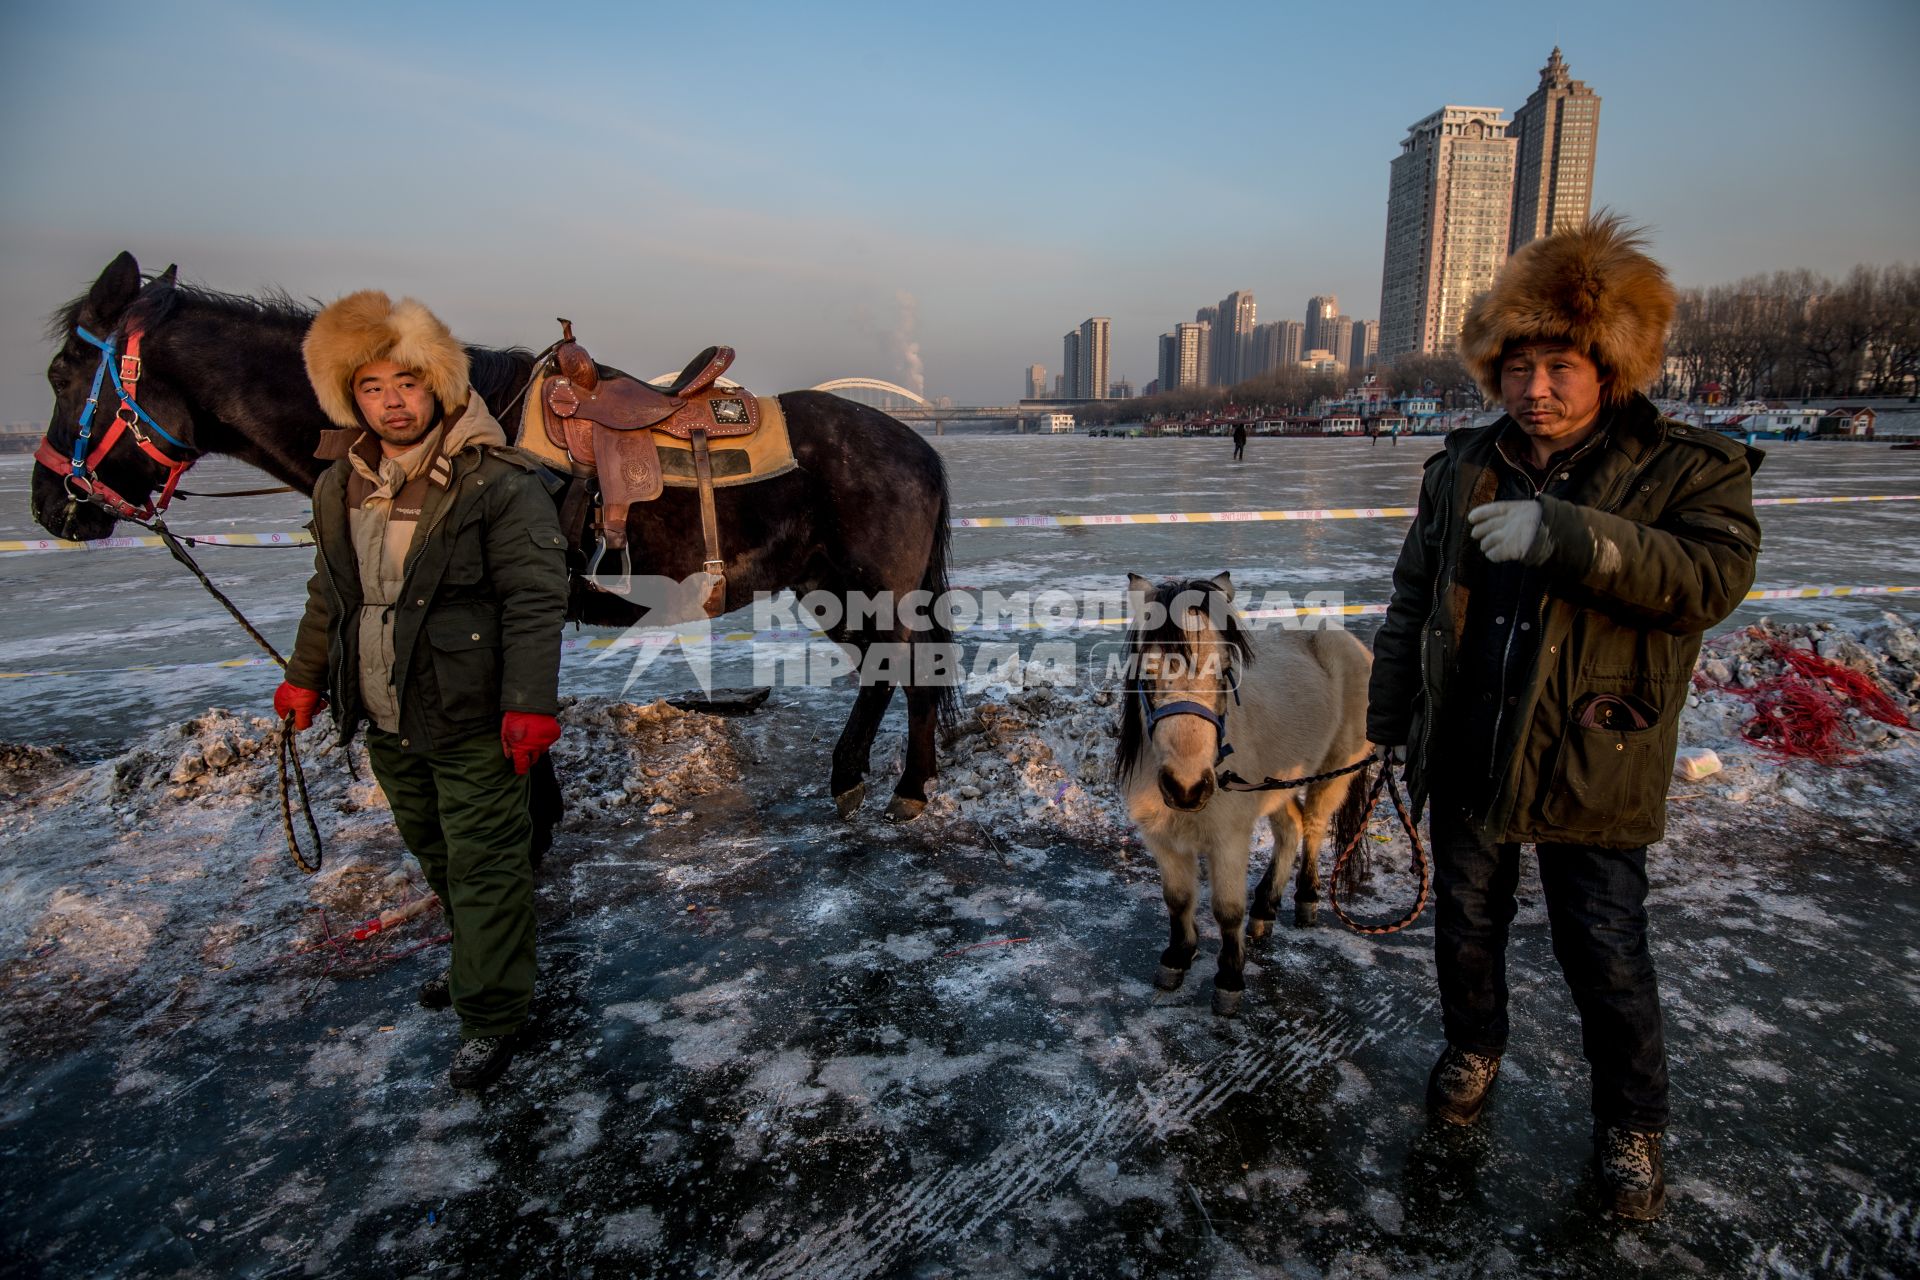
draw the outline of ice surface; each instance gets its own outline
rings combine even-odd
[[[679,667],[614,697],[624,674],[570,663],[559,757],[573,807],[538,882],[543,977],[531,1042],[502,1088],[478,1101],[447,1090],[452,1018],[412,1003],[444,947],[351,967],[313,942],[420,894],[361,753],[330,748],[324,724],[304,738],[329,863],[303,879],[281,848],[262,670],[0,686],[0,903],[0,1146],[7,1163],[6,1269],[44,1274],[654,1274],[731,1276],[1912,1274],[1920,1267],[1916,947],[1914,734],[1856,722],[1858,758],[1840,769],[1772,758],[1741,737],[1749,704],[1709,686],[1685,714],[1682,743],[1716,751],[1722,772],[1673,786],[1671,834],[1654,853],[1654,946],[1666,1000],[1676,1093],[1667,1219],[1648,1228],[1616,1228],[1590,1206],[1584,1061],[1531,868],[1511,951],[1516,1038],[1484,1125],[1465,1135],[1426,1128],[1420,1094],[1438,1039],[1427,920],[1390,940],[1285,925],[1251,949],[1246,1013],[1229,1023],[1207,1012],[1213,926],[1203,918],[1200,971],[1172,997],[1148,985],[1165,927],[1156,874],[1109,785],[1115,706],[1103,686],[998,688],[968,696],[925,815],[898,827],[878,817],[902,745],[897,710],[879,737],[867,810],[839,823],[823,786],[847,691],[780,688],[760,715],[734,720],[672,711],[651,697],[689,682]],[[1245,471],[1228,472],[1215,442],[972,440],[944,442],[963,514],[1401,502],[1422,450],[1354,445],[1338,470],[1280,442],[1255,441]],[[957,534],[955,581],[1026,585],[1231,567],[1239,583],[1346,583],[1352,599],[1383,599],[1397,527],[1355,523]],[[44,665],[222,657],[244,652],[162,553],[0,559],[18,608],[0,626],[9,661]],[[1920,513],[1887,506],[1769,511],[1764,582],[1893,580],[1919,557]],[[1916,699],[1920,652],[1911,612],[1860,599],[1742,611]],[[1887,491],[1903,484],[1878,451],[1804,446],[1769,460],[1762,491]],[[213,563],[243,580],[244,604],[291,623],[298,553],[233,551]],[[1384,840],[1356,911],[1389,915],[1409,893],[1401,844]],[[345,950],[348,962],[408,951],[445,928],[434,912]],[[1733,677],[1768,675],[1762,646],[1728,629],[1707,656]]]

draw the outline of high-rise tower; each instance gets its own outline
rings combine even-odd
[[[1509,239],[1509,253],[1534,239],[1584,222],[1591,207],[1593,170],[1601,99],[1584,82],[1571,79],[1557,46],[1541,71],[1539,85],[1524,105],[1515,112],[1510,131],[1517,145]]]
[[[1412,125],[1391,165],[1380,313],[1379,355],[1384,362],[1402,355],[1452,349],[1468,307],[1476,296],[1488,288],[1507,255],[1515,145],[1499,108],[1448,105]]]

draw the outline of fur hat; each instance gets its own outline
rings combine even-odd
[[[424,304],[407,297],[396,304],[381,290],[364,290],[344,296],[321,310],[310,326],[302,347],[309,378],[324,413],[342,428],[364,427],[351,386],[354,373],[366,364],[386,358],[417,373],[446,413],[466,403],[470,391],[468,351]]]
[[[1644,253],[1645,233],[1602,211],[1581,226],[1530,242],[1511,257],[1488,292],[1476,300],[1465,318],[1460,343],[1461,355],[1489,398],[1500,398],[1500,363],[1512,343],[1561,340],[1588,353],[1609,379],[1605,394],[1612,403],[1625,401],[1657,380],[1663,365],[1665,337],[1675,309],[1675,292],[1664,268]]]

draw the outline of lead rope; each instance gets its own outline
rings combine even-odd
[[[1369,791],[1366,808],[1369,819],[1382,789],[1386,790],[1411,844],[1412,858],[1409,869],[1419,876],[1419,889],[1413,906],[1401,919],[1387,925],[1366,925],[1353,918],[1340,904],[1341,870],[1369,833],[1364,823],[1338,855],[1329,877],[1329,900],[1338,919],[1352,930],[1363,935],[1380,936],[1398,932],[1412,925],[1423,913],[1430,897],[1431,879],[1428,859],[1415,824],[1402,800],[1398,782],[1394,777],[1391,761],[1383,762],[1381,772]]]
[[[277,752],[277,766],[282,829],[290,854],[300,871],[311,876],[322,868],[324,854],[321,836],[313,812],[297,744],[292,715],[282,717]],[[161,518],[156,518],[144,524],[160,537],[173,557],[187,568],[216,600],[229,612],[247,634],[284,670],[287,661],[212,581]],[[296,788],[298,792],[301,810],[313,852],[311,863],[301,849],[294,826],[292,796]]]

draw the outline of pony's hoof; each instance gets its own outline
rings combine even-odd
[[[850,789],[835,796],[834,801],[839,817],[844,820],[851,819],[863,803],[866,791],[866,784],[862,781]]]
[[[1294,924],[1300,928],[1314,927],[1317,923],[1319,907],[1317,902],[1296,903]]]
[[[1273,923],[1272,919],[1258,918],[1252,918],[1246,924],[1246,934],[1249,940],[1259,940],[1267,937],[1272,931]]]
[[[1169,992],[1178,990],[1182,985],[1187,975],[1187,969],[1175,969],[1165,965],[1159,965],[1152,984],[1159,990]]]
[[[926,801],[896,795],[890,801],[885,811],[886,820],[894,822],[907,822],[919,817],[928,805]]]
[[[1232,991],[1216,987],[1213,992],[1212,1009],[1215,1014],[1224,1017],[1233,1017],[1238,1014],[1243,998],[1243,991]]]

